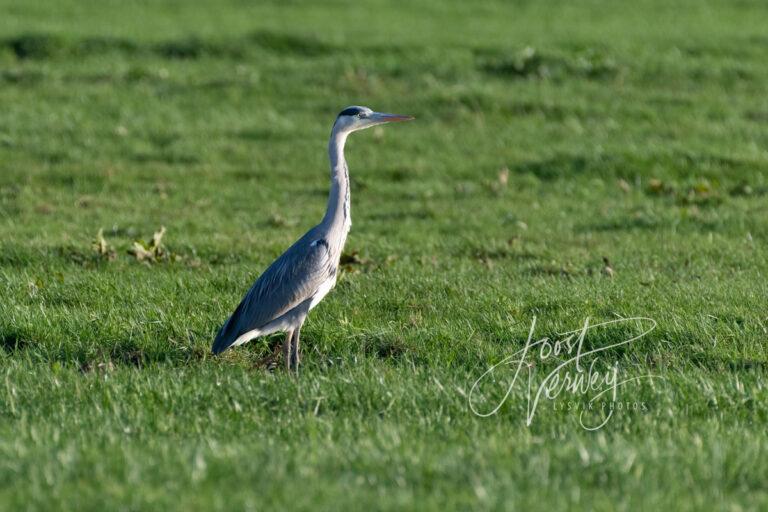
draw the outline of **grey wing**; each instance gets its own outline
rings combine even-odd
[[[284,314],[313,296],[321,285],[333,275],[335,264],[330,255],[327,242],[321,238],[313,243],[307,235],[297,242],[269,266],[267,270],[258,278],[229,319],[220,329],[213,346],[213,353],[219,353],[231,346],[240,335],[263,326]]]

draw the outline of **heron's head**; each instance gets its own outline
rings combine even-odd
[[[338,116],[334,126],[334,130],[343,131],[349,133],[385,123],[401,121],[406,121],[414,119],[410,116],[375,112],[369,108],[361,106],[350,106],[341,111]]]

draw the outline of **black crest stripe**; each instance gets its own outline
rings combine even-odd
[[[351,107],[346,109],[339,113],[339,116],[354,116],[362,112],[362,109],[357,107]]]

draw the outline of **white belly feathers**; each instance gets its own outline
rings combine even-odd
[[[312,297],[309,308],[310,310],[316,306],[330,291],[335,285],[336,281],[336,274],[335,274],[319,286],[314,296]]]

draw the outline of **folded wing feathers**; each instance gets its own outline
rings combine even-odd
[[[331,275],[334,266],[326,244],[309,244],[304,236],[275,261],[257,280],[232,314],[219,331],[213,345],[213,353],[217,354],[229,348],[241,334],[260,327],[288,312],[306,299],[312,297],[322,283]]]

